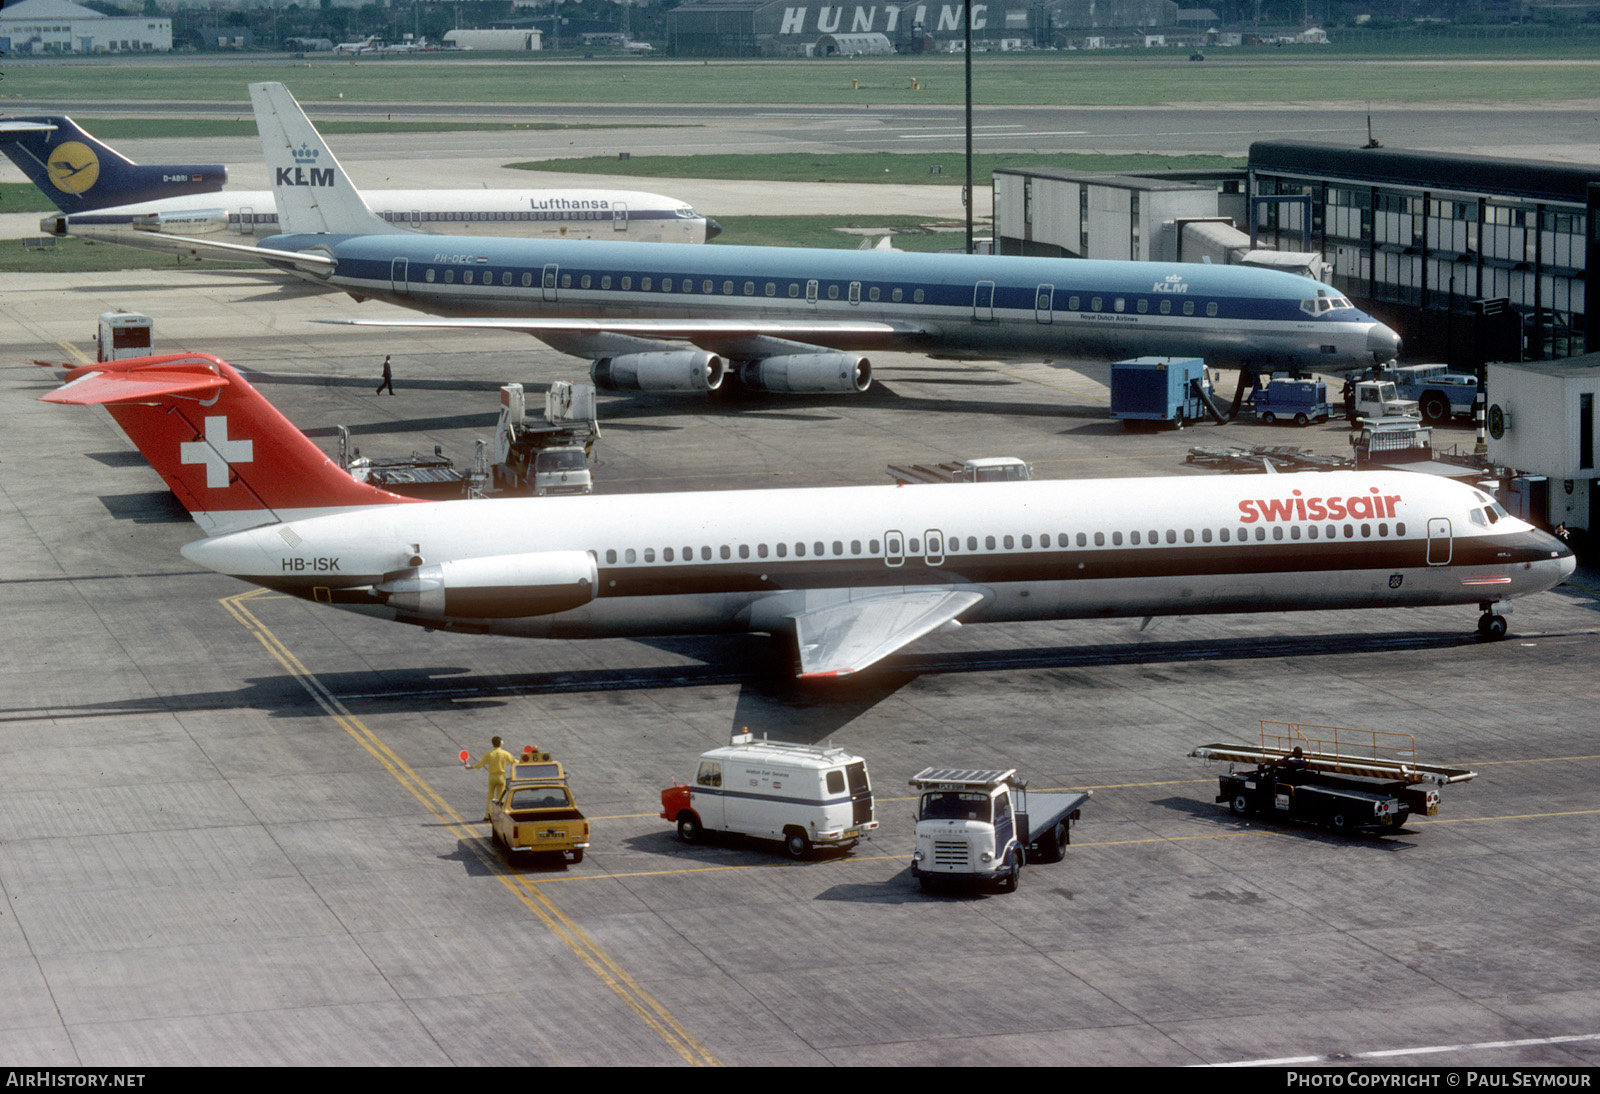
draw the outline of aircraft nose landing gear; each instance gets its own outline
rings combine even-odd
[[[1477,630],[1481,639],[1493,641],[1505,638],[1509,625],[1506,616],[1511,610],[1510,604],[1493,604],[1485,602],[1478,605],[1483,612],[1478,621]]]

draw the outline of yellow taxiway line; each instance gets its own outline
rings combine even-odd
[[[721,1066],[716,1056],[677,1020],[670,1010],[649,993],[539,889],[539,885],[525,875],[506,873],[498,858],[485,849],[472,824],[466,820],[371,729],[351,713],[250,610],[246,602],[268,593],[264,588],[222,598],[222,606],[286,669],[335,723],[492,870],[494,877],[670,1047],[688,1063],[699,1066]]]

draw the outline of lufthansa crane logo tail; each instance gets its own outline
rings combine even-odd
[[[99,177],[100,168],[99,159],[90,147],[80,141],[66,141],[57,146],[48,153],[47,167],[50,180],[59,190],[76,195],[81,195],[93,188]]]

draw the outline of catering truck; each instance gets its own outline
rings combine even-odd
[[[731,736],[730,745],[705,752],[700,758],[693,783],[672,786],[661,791],[662,817],[675,825],[680,840],[695,844],[714,832],[780,840],[789,856],[807,858],[815,848],[849,848],[879,827],[866,760],[836,747],[753,739],[746,730]]]
[[[1070,842],[1070,829],[1092,792],[1029,792],[1015,770],[983,770],[927,767],[909,781],[919,791],[915,847],[911,871],[925,891],[941,884],[984,884],[1005,892],[1014,891],[1025,863],[1061,861]]]

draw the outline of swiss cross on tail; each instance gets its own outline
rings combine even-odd
[[[216,357],[199,354],[176,354],[103,363],[70,370],[67,385],[43,397],[44,402],[103,405],[205,532],[211,535],[358,507],[412,501],[354,480],[263,398],[236,370]]]
[[[207,487],[214,489],[227,488],[230,480],[229,469],[231,464],[252,462],[254,446],[251,440],[229,439],[226,416],[208,416],[205,420],[205,440],[179,443],[180,462],[184,464],[204,464],[206,468]]]

